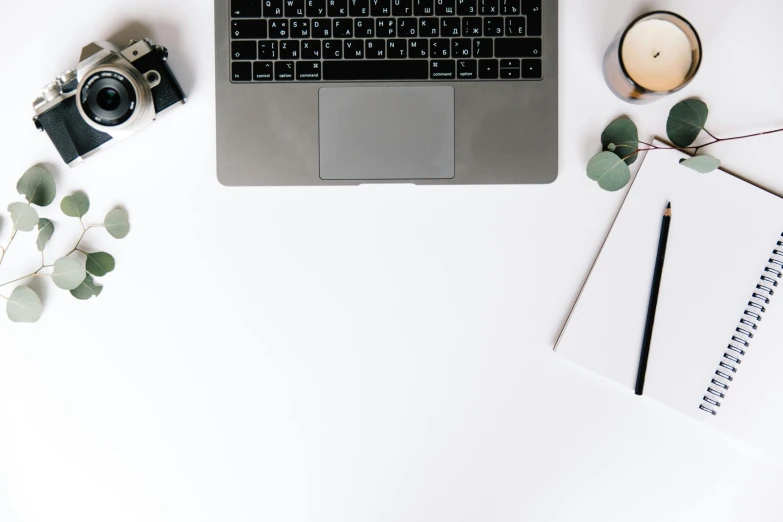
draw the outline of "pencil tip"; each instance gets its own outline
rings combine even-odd
[[[669,203],[668,202],[667,209],[671,209],[671,203]]]

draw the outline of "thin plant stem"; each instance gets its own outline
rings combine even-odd
[[[632,153],[624,158],[624,160],[634,156],[640,152],[645,152],[657,150],[678,150],[684,152],[691,152],[695,155],[701,149],[721,142],[738,140],[783,132],[783,128],[779,129],[740,136],[725,138],[718,138],[705,129],[703,129],[707,134],[713,138],[713,141],[708,142],[698,146],[678,147],[660,146],[645,142],[639,141],[637,142],[648,147],[644,149],[640,148],[636,148]],[[617,148],[623,147],[634,148],[624,144],[618,144]]]

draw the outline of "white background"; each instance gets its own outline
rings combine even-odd
[[[127,239],[117,242],[100,229],[87,234],[86,246],[111,252],[118,262],[99,299],[81,303],[42,278],[32,284],[44,296],[45,314],[37,325],[14,325],[0,314],[0,518],[3,522],[100,521],[430,522],[435,521],[694,521],[780,520],[783,466],[691,420],[563,361],[550,351],[624,194],[603,192],[583,174],[604,126],[618,115],[632,115],[644,137],[664,132],[668,107],[683,97],[700,96],[711,106],[710,131],[725,136],[783,126],[782,4],[776,0],[561,1],[560,178],[549,186],[470,187],[224,188],[217,183],[214,164],[213,3],[150,0],[2,2],[0,13],[0,153],[0,209],[18,198],[14,184],[28,166],[41,162],[53,169],[61,196],[83,188],[93,200],[87,223],[97,223],[116,204],[128,208],[133,228]],[[172,67],[191,101],[129,141],[102,152],[73,171],[64,167],[47,137],[33,128],[31,102],[40,87],[61,71],[76,64],[82,45],[99,38],[121,43],[147,36],[170,48]],[[690,18],[702,36],[706,53],[701,72],[688,89],[657,105],[636,108],[615,99],[602,82],[600,60],[613,35],[639,13],[667,7]],[[726,166],[775,191],[783,192],[779,155],[781,135],[714,148]],[[33,232],[19,235],[0,271],[0,283],[37,267]],[[57,221],[48,262],[67,251],[78,236],[78,223],[61,215],[56,205],[40,213]],[[11,227],[5,218],[0,235],[4,243]]]

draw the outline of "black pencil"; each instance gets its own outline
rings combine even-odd
[[[659,291],[665,256],[671,217],[671,204],[669,203],[664,211],[652,284],[645,327],[642,347],[637,376],[635,391],[635,395],[642,395],[643,391],[653,329],[657,305]]]

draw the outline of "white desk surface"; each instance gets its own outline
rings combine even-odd
[[[205,521],[343,522],[524,521],[712,521],[781,520],[783,466],[685,417],[571,365],[552,353],[552,345],[624,195],[603,192],[583,174],[605,124],[623,113],[635,118],[644,137],[663,132],[669,107],[680,99],[698,95],[711,105],[710,130],[723,136],[783,126],[782,4],[776,0],[561,1],[561,58],[560,177],[553,185],[493,187],[224,188],[214,173],[213,3],[151,0],[66,2],[39,0],[33,8],[5,0],[0,8],[0,135],[2,208],[16,199],[15,181],[33,163],[52,165],[62,195],[84,188],[94,203],[87,222],[98,222],[114,204],[128,207],[133,227],[128,239],[117,242],[99,230],[85,245],[114,253],[118,263],[99,299],[81,303],[44,281],[45,314],[38,325],[14,325],[0,314],[0,519],[4,522]],[[150,37],[169,48],[173,67],[191,101],[126,143],[104,151],[73,172],[64,167],[48,139],[31,124],[31,101],[42,84],[77,61],[82,46],[95,38],[123,43],[131,37]],[[600,58],[615,33],[640,12],[656,8],[677,10],[693,22],[704,40],[705,58],[701,72],[688,89],[657,105],[636,108],[615,99],[602,82]],[[783,194],[779,156],[783,136],[715,147],[727,167]],[[20,234],[0,272],[3,282],[35,263],[34,234]],[[57,218],[52,257],[74,241],[78,226],[52,206],[41,214]],[[0,236],[4,242],[10,227],[5,219]]]

